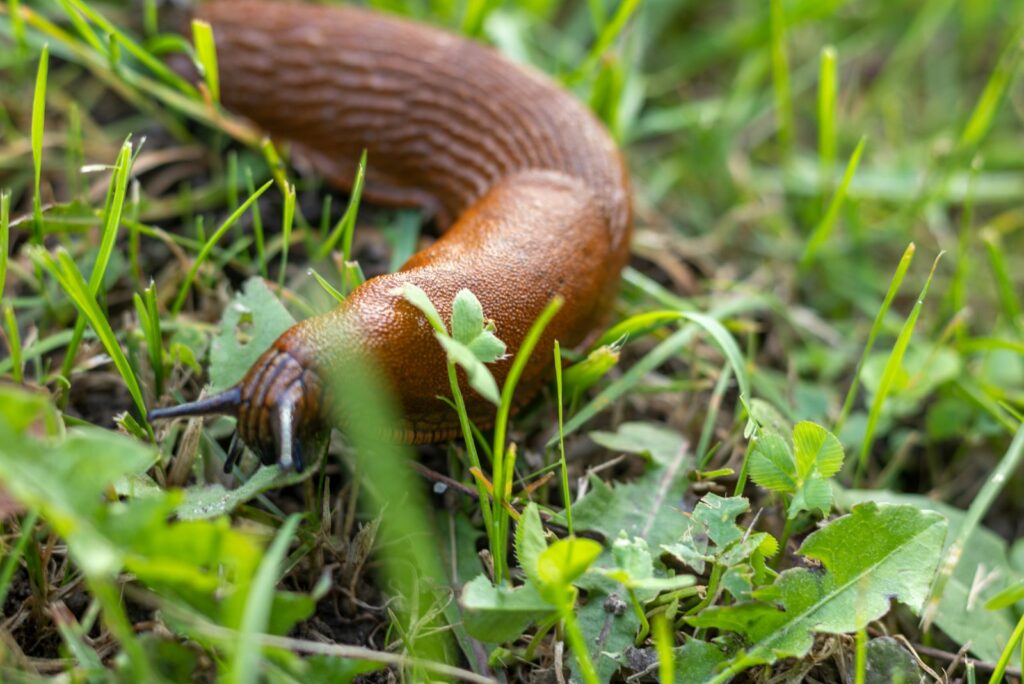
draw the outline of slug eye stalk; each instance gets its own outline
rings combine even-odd
[[[284,470],[304,471],[306,454],[316,454],[329,431],[321,415],[321,389],[319,379],[313,371],[305,367],[291,354],[275,345],[261,356],[240,383],[218,394],[197,401],[150,411],[147,417],[152,420],[211,415],[229,415],[237,418],[237,427],[228,450],[225,472],[230,472],[239,461],[245,447],[251,448],[265,465],[276,463]]]

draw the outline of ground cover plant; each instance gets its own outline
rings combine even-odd
[[[620,141],[633,173],[637,232],[613,316],[590,348],[520,349],[557,358],[557,378],[527,410],[509,415],[515,377],[498,387],[487,366],[506,349],[471,291],[459,293],[449,321],[414,287],[402,294],[427,316],[447,357],[464,439],[412,450],[378,438],[394,410],[375,378],[355,368],[336,384],[366,411],[316,469],[284,473],[247,455],[225,476],[232,419],[147,423],[145,410],[225,388],[294,320],[329,309],[366,276],[396,268],[430,232],[416,213],[360,206],[360,174],[348,198],[286,161],[289,153],[219,107],[214,37],[172,2],[8,1],[0,5],[0,335],[0,681],[581,681],[1019,681],[1024,645],[1024,91],[1024,2],[987,1],[831,0],[554,2],[550,0],[377,0],[368,4],[470,35],[551,74],[589,103]],[[461,397],[470,387],[494,403],[498,427],[483,434],[466,420]],[[555,299],[533,328],[538,333],[561,304]],[[182,61],[202,74],[197,84],[180,76]]]

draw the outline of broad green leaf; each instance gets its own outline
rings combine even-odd
[[[219,392],[238,383],[259,357],[281,334],[295,323],[294,319],[269,289],[262,278],[251,278],[244,284],[242,293],[236,296],[225,310],[220,322],[218,335],[212,341],[210,353],[209,378],[212,392]]]
[[[240,505],[269,490],[299,483],[311,477],[317,470],[313,467],[307,467],[301,474],[292,470],[283,473],[277,465],[272,466],[262,466],[237,487],[229,490],[219,484],[190,486],[184,490],[184,496],[176,511],[177,517],[182,520],[209,519],[228,514]]]
[[[471,636],[487,643],[501,643],[517,638],[532,622],[554,614],[555,608],[543,598],[531,583],[515,589],[502,585],[495,588],[486,577],[481,574],[465,585],[460,600],[465,628]]]
[[[654,598],[658,593],[691,586],[695,583],[695,578],[688,575],[680,575],[661,577],[655,577],[652,557],[644,540],[637,538],[630,540],[623,535],[614,542],[612,553],[617,568],[601,571],[604,575],[635,591],[640,602],[645,603]]]
[[[986,609],[985,604],[1005,588],[1024,578],[1024,572],[1015,569],[1008,560],[1006,542],[999,536],[984,527],[977,527],[969,538],[957,567],[945,586],[934,622],[944,632],[959,644],[971,643],[970,651],[980,658],[993,662],[997,661],[1015,626],[1018,616],[1013,610],[1007,608],[995,610]],[[866,501],[910,505],[920,509],[940,513],[948,522],[947,546],[956,536],[965,516],[964,511],[920,495],[904,494],[875,490],[839,490],[836,494],[837,505],[847,507]],[[986,580],[982,586],[977,585],[979,568]]]
[[[793,441],[798,478],[803,479],[809,478],[816,471],[822,478],[829,478],[836,474],[842,466],[843,460],[843,448],[836,437],[819,425],[808,421],[802,421],[793,428]]]
[[[891,599],[899,600],[916,613],[922,606],[938,563],[946,530],[946,523],[940,515],[910,507],[867,503],[856,506],[851,514],[838,519],[809,536],[801,546],[800,554],[823,563],[824,572],[795,568],[782,573],[774,584],[753,592],[758,601],[710,608],[688,620],[691,624],[739,632],[746,637],[750,648],[718,676],[722,682],[749,667],[787,657],[803,657],[812,646],[815,633],[849,633],[888,613]]]
[[[867,669],[866,684],[887,684],[900,681],[910,684],[921,681],[922,672],[914,655],[893,637],[885,636],[872,639],[867,643]]]
[[[663,467],[669,465],[680,453],[687,443],[679,433],[659,424],[640,422],[627,422],[619,425],[616,432],[593,431],[587,434],[591,440],[609,450],[645,456],[656,464]]]
[[[797,482],[797,475],[793,455],[784,437],[776,434],[766,434],[757,439],[750,458],[750,476],[760,487],[783,493],[791,493],[796,490]]]
[[[537,505],[533,502],[529,502],[516,529],[515,542],[515,549],[519,566],[531,581],[538,582],[538,559],[547,547]]]
[[[569,589],[573,582],[585,572],[602,552],[602,546],[593,540],[582,538],[559,539],[542,552],[537,560],[537,577],[541,594],[550,602],[558,606],[560,600],[556,597]]]
[[[696,639],[690,639],[682,646],[673,650],[676,655],[675,684],[701,684],[711,678],[716,668],[728,658],[727,654],[717,645]]]

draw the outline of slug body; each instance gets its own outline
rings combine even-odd
[[[363,148],[369,153],[363,196],[373,203],[421,207],[444,231],[434,244],[413,256],[398,272],[368,280],[332,312],[297,323],[272,344],[239,385],[211,399],[153,413],[153,418],[204,413],[237,413],[240,438],[266,461],[302,468],[302,451],[329,420],[320,384],[357,350],[369,352],[394,388],[405,417],[396,434],[406,442],[439,441],[459,434],[457,414],[437,396],[451,396],[444,353],[424,317],[394,291],[406,282],[423,288],[447,324],[456,292],[469,287],[508,346],[509,357],[490,366],[500,386],[531,324],[556,294],[566,302],[546,330],[521,379],[516,403],[526,401],[548,377],[553,340],[574,347],[594,328],[613,297],[627,257],[632,224],[628,175],[614,142],[585,106],[539,73],[511,63],[491,49],[437,29],[353,7],[286,4],[249,0],[221,0],[201,6],[198,15],[212,25],[217,46],[223,104],[282,140],[334,185],[349,187]],[[470,417],[483,425],[493,422],[494,408],[471,392],[467,398]]]

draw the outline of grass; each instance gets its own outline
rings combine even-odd
[[[238,472],[262,487],[209,520],[185,521],[180,512],[238,492],[239,479],[214,475],[234,428],[232,418],[152,429],[145,409],[198,396],[214,345],[244,344],[269,323],[262,308],[242,310],[232,294],[250,277],[264,281],[268,298],[300,317],[327,310],[369,275],[394,265],[375,256],[381,243],[406,252],[416,216],[360,205],[363,177],[375,156],[363,154],[348,200],[287,164],[287,148],[217,106],[225,83],[209,26],[193,21],[190,39],[173,35],[158,2],[135,8],[89,0],[8,1],[0,6],[0,272],[4,349],[0,357],[0,480],[12,503],[0,519],[1,679],[20,677],[28,662],[80,678],[115,676],[134,682],[192,674],[236,680],[328,681],[389,666],[399,678],[523,679],[565,667],[587,681],[605,681],[636,643],[650,679],[700,681],[739,677],[862,681],[874,670],[882,634],[899,634],[937,672],[950,666],[963,645],[958,623],[980,636],[951,677],[1020,680],[1022,619],[1019,602],[982,606],[1024,580],[1021,473],[1024,392],[1024,142],[1021,138],[1024,8],[1019,3],[878,1],[677,3],[664,0],[369,2],[478,37],[560,79],[610,125],[632,170],[637,226],[633,256],[611,316],[591,349],[531,349],[556,358],[557,379],[538,401],[512,415],[515,372],[500,391],[495,430],[483,434],[469,421],[456,361],[449,364],[452,409],[458,413],[464,440],[412,453],[378,438],[394,409],[358,368],[344,382],[368,416],[309,479],[259,470],[247,457]],[[873,498],[904,496],[916,510],[949,503],[946,545],[902,551],[908,568],[934,568],[900,607],[829,629],[787,661],[752,658],[722,644],[760,643],[755,621],[724,619],[760,605],[745,587],[781,592],[807,562],[800,544],[850,521],[847,487]],[[759,485],[770,440],[802,420],[830,427],[849,457],[823,510],[813,475],[781,496]],[[748,506],[722,526],[694,527],[698,505],[739,511],[743,495]],[[203,75],[197,88],[167,65],[166,50],[194,59]],[[171,472],[176,453],[195,449],[198,457],[187,473]],[[223,310],[239,314],[236,330],[216,331]],[[539,521],[533,539],[518,538],[535,506]],[[561,553],[588,546],[591,537],[602,542],[594,557]],[[553,303],[530,332],[534,344],[557,305]],[[839,549],[820,563],[840,577]],[[405,464],[416,457],[435,494]],[[858,604],[870,604],[871,573]]]

